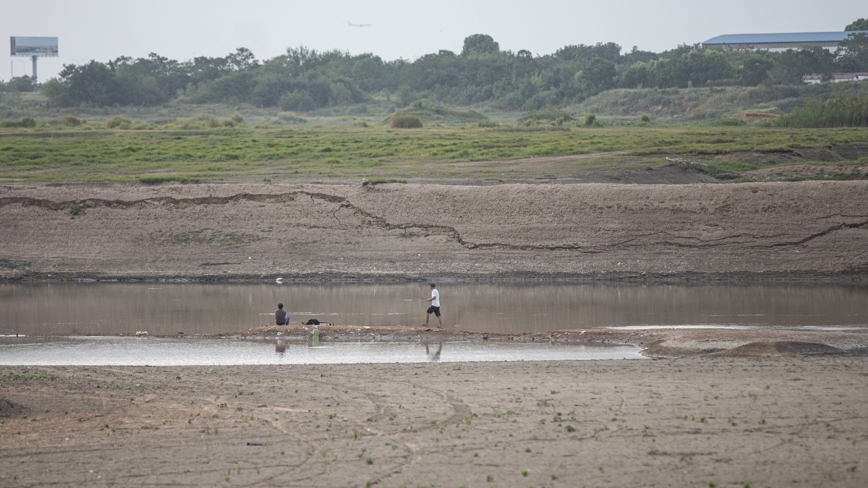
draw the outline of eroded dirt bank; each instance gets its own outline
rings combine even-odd
[[[669,277],[841,277],[861,280],[868,272],[868,181],[844,182],[752,183],[717,185],[512,184],[485,186],[393,184],[257,184],[135,185],[3,185],[0,190],[0,274],[6,278],[233,279],[423,279],[427,277],[460,277],[484,279],[541,277],[665,279]]]
[[[864,357],[731,358],[495,363],[450,363],[221,367],[0,367],[0,486],[129,486],[136,485],[345,487],[350,486],[549,486],[823,486],[860,487],[865,485],[868,454],[868,424],[865,420],[867,362]]]

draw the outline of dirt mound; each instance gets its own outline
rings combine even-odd
[[[754,342],[737,347],[730,350],[716,353],[713,355],[722,356],[753,357],[771,357],[775,356],[794,357],[813,355],[843,354],[843,351],[837,348],[823,344],[806,342],[788,341],[771,341],[767,342]]]

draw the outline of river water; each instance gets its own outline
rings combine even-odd
[[[340,325],[378,326],[383,325],[419,326],[424,321],[430,289],[425,283],[379,284],[324,284],[78,283],[0,284],[0,336],[30,338],[63,335],[67,338],[6,344],[0,347],[0,364],[104,364],[188,364],[243,364],[313,362],[396,362],[429,360],[420,345],[323,345],[320,349],[295,345],[236,343],[205,340],[116,337],[146,331],[151,335],[192,335],[236,332],[273,323],[273,312],[280,301],[296,324],[312,318]],[[487,333],[532,333],[560,329],[595,328],[721,327],[734,328],[773,327],[797,328],[868,327],[868,284],[700,284],[448,283],[439,284],[444,325],[448,328]],[[518,346],[474,346],[451,344],[445,345],[441,360],[594,359],[599,350],[532,345]],[[611,357],[638,357],[635,350],[622,350]]]
[[[300,284],[63,283],[57,284],[0,284],[0,335],[116,335],[147,331],[153,335],[229,333],[273,323],[273,312],[281,301],[296,325],[311,318],[340,325],[378,326],[383,325],[417,326],[424,322],[430,288],[424,283],[394,284]],[[868,324],[868,285],[832,284],[570,284],[548,283],[517,284],[439,283],[444,325],[462,330],[495,333],[525,333],[574,328],[644,326],[843,326]]]

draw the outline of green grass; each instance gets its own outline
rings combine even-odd
[[[686,120],[698,121],[742,114],[746,112],[759,112],[775,114],[787,113],[812,101],[868,95],[868,84],[852,83],[823,83],[815,85],[793,86],[783,85],[748,87],[709,87],[684,89],[674,88],[616,89],[603,92],[587,99],[580,104],[567,108],[568,112],[578,117],[588,113],[606,117],[636,117],[647,113],[663,123],[682,123]]]
[[[764,152],[789,151],[795,148],[854,143],[868,141],[868,128],[824,129],[786,129],[766,127],[636,127],[564,128],[560,130],[541,130],[534,128],[427,128],[410,131],[384,128],[322,127],[260,128],[245,125],[204,129],[111,130],[86,125],[57,128],[9,128],[0,130],[0,182],[139,182],[155,184],[167,182],[262,180],[266,178],[310,176],[402,182],[406,177],[489,177],[503,168],[466,169],[454,164],[472,161],[504,161],[538,157],[594,154],[611,160],[613,151],[630,156],[693,154],[714,155],[735,152]],[[748,167],[733,167],[720,171],[742,171]]]
[[[774,120],[771,125],[778,127],[868,127],[868,96],[855,96],[819,101],[808,102],[804,107],[797,109],[791,113]]]

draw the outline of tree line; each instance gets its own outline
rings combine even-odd
[[[504,52],[490,35],[476,34],[465,38],[461,53],[443,50],[412,60],[385,61],[372,53],[356,55],[336,50],[320,52],[306,47],[288,48],[285,54],[266,60],[257,60],[251,51],[243,47],[224,57],[197,57],[188,61],[172,60],[154,53],[144,58],[121,57],[108,62],[92,61],[82,65],[67,64],[58,76],[39,87],[53,106],[156,106],[178,98],[191,103],[248,104],[302,112],[330,106],[361,103],[380,95],[405,105],[422,98],[457,105],[489,104],[493,108],[515,110],[576,103],[605,90],[616,88],[682,88],[708,86],[756,86],[762,84],[802,84],[802,75],[816,73],[829,78],[833,72],[868,71],[868,33],[852,34],[837,53],[820,48],[776,52],[723,51],[685,44],[659,54],[634,48],[627,53],[615,42],[566,46],[549,55],[535,56],[525,50]],[[27,76],[0,85],[0,90],[30,91],[38,88]],[[860,19],[847,27],[868,28],[868,19]]]

